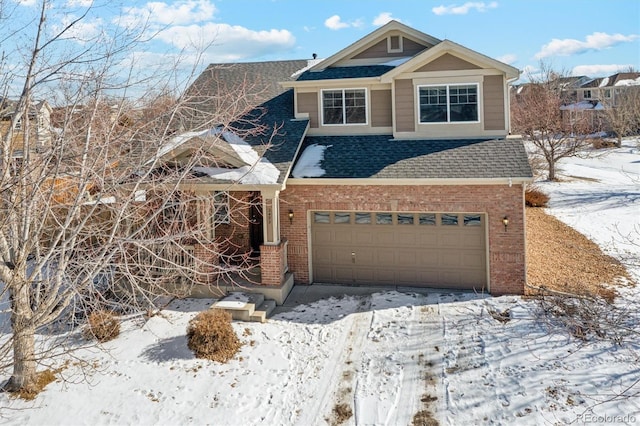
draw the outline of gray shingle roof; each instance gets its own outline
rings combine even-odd
[[[322,80],[341,79],[356,78],[377,77],[387,73],[396,67],[388,65],[372,65],[370,66],[361,66],[339,67],[330,68],[320,71],[306,71],[298,77],[297,81],[311,81]]]
[[[369,135],[365,136],[314,136],[305,138],[304,147],[314,144],[327,146],[321,166],[326,172],[321,178],[423,179],[496,178],[531,178],[532,174],[522,141],[506,139],[482,140],[394,140],[391,135]]]
[[[293,90],[291,89],[262,104],[236,121],[230,124],[230,128],[244,139],[257,153],[276,167],[280,172],[277,183],[282,184],[293,161],[298,147],[302,142],[309,120],[293,120]],[[228,181],[212,178],[201,179],[211,183],[223,183]]]

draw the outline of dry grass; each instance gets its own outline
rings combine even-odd
[[[99,310],[91,313],[88,317],[88,322],[83,331],[85,338],[90,339],[95,339],[100,342],[106,342],[114,339],[120,334],[120,324],[117,317],[112,312],[103,310]]]
[[[543,192],[538,188],[534,186],[528,186],[525,191],[525,202],[526,206],[531,207],[546,207],[549,200],[549,196]]]
[[[230,313],[220,309],[212,309],[198,314],[189,322],[187,330],[188,347],[192,350],[197,358],[203,358],[219,362],[224,363],[231,359],[238,351],[241,346],[241,343],[231,324],[232,317]]]
[[[557,292],[591,296],[598,296],[610,301],[617,295],[612,287],[623,278],[631,282],[631,279],[624,267],[616,259],[604,254],[596,244],[577,231],[539,209],[526,208],[527,228],[527,279],[530,287],[528,293],[532,295],[540,293],[537,289],[542,288]]]

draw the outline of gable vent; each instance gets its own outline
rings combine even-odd
[[[402,52],[403,50],[403,40],[402,36],[398,35],[392,35],[387,38],[387,47],[388,53],[393,53]]]

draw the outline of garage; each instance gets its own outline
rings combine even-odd
[[[351,211],[312,211],[311,216],[311,237],[313,282],[321,283],[422,286],[444,288],[486,290],[487,271],[486,218],[482,213],[431,212],[373,212]]]

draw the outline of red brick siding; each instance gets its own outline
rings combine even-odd
[[[260,249],[261,251],[260,259],[261,273],[261,283],[264,285],[281,285],[285,270],[284,272],[283,267],[284,241],[279,244],[277,245],[261,245]]]
[[[251,193],[245,192],[230,192],[229,196],[230,220],[230,224],[218,224],[215,229],[216,242],[220,243],[223,253],[228,255],[239,254],[243,254],[251,251],[250,235],[249,230],[249,210],[251,197]]]
[[[340,210],[434,212],[478,212],[487,214],[489,254],[489,286],[492,294],[523,294],[526,277],[525,259],[524,203],[521,185],[484,185],[394,186],[306,186],[290,185],[281,194],[281,202],[288,207],[281,210],[281,233],[288,241],[288,265],[298,283],[310,283],[307,225],[307,211],[312,210]],[[294,220],[291,224],[288,217],[288,209],[294,210]],[[502,220],[507,215],[510,223],[506,232]]]

